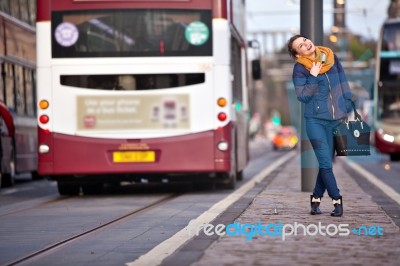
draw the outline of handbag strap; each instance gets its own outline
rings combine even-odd
[[[350,99],[351,103],[352,107],[353,107],[354,115],[354,120],[357,121],[358,121],[362,123],[363,121],[361,116],[357,111],[355,105],[355,103],[351,100]],[[349,122],[348,122],[349,120],[347,115],[346,117],[342,119],[342,123],[343,121],[347,126],[348,129],[349,127]]]
[[[362,121],[362,117],[357,111],[356,106],[355,108],[355,103],[351,100],[350,99],[353,108],[354,114],[354,120],[357,120]]]
[[[351,103],[354,113],[354,120],[362,122],[362,116],[358,113],[356,108],[355,105],[354,101],[350,99],[348,99]],[[342,92],[343,98],[344,96],[343,90],[341,85],[340,88]],[[346,125],[348,121],[348,117],[347,117],[344,119],[346,123]]]

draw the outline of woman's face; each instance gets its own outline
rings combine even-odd
[[[303,37],[298,37],[300,38],[295,39],[292,44],[292,48],[297,52],[296,57],[307,56],[314,56],[315,54],[315,47],[312,41],[308,39]]]

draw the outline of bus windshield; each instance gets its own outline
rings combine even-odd
[[[379,86],[378,93],[379,103],[380,109],[378,113],[381,119],[390,122],[398,123],[400,120],[400,88],[398,85],[400,81],[400,22],[390,23],[384,25],[382,37],[382,48],[380,54]]]
[[[399,88],[387,87],[382,87],[384,88],[380,88],[379,92],[380,105],[379,103],[380,109],[380,116],[382,120],[384,120],[388,122],[393,122],[399,123],[400,121],[400,90]]]
[[[380,75],[380,80],[387,81],[393,81],[400,80],[400,23],[393,23],[389,24],[386,24],[383,30],[381,50],[380,58],[381,62]]]
[[[203,10],[137,9],[133,10],[126,9],[122,10],[92,10],[70,11],[52,11],[52,58],[105,57],[183,56],[212,56],[211,10]]]

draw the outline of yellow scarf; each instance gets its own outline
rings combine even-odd
[[[320,74],[322,74],[330,70],[330,69],[334,64],[334,54],[332,50],[330,48],[321,46],[316,46],[315,49],[315,58],[314,58],[307,56],[303,56],[297,57],[296,61],[301,64],[308,70],[310,70],[313,62],[322,62],[322,54],[326,54],[326,60],[322,64],[321,71],[320,69]]]

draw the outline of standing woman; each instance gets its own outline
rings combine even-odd
[[[343,204],[341,195],[332,168],[334,152],[333,145],[333,128],[339,124],[341,119],[347,118],[348,113],[352,111],[351,93],[344,70],[337,57],[330,48],[321,46],[315,46],[312,41],[303,35],[295,35],[288,40],[288,52],[296,61],[293,70],[293,81],[297,98],[301,102],[305,104],[304,114],[307,134],[311,143],[319,164],[319,169],[318,174],[312,195],[310,196],[311,210],[311,215],[321,214],[319,206],[326,189],[333,202],[334,209],[331,213],[331,216],[341,217],[343,213]]]

